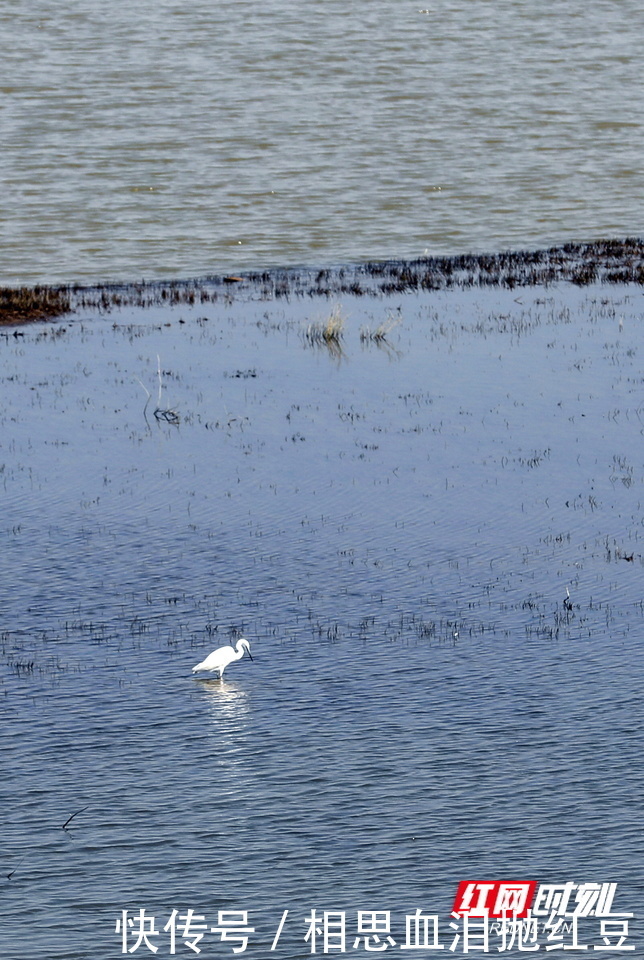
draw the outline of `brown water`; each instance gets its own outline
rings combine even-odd
[[[2,37],[0,283],[187,277],[274,264],[331,264],[373,258],[540,247],[554,242],[640,234],[643,154],[641,76],[644,18],[637,0],[544,0],[536,5],[513,0],[438,0],[430,5],[392,0],[298,4],[281,0],[177,3],[173,0],[54,3],[50,0],[6,0],[0,11]]]

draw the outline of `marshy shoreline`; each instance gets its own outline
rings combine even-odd
[[[300,266],[182,280],[82,285],[39,285],[32,287],[0,287],[0,325],[6,326],[59,318],[80,310],[94,309],[103,312],[126,306],[146,307],[187,303],[287,299],[293,297],[381,296],[414,292],[481,287],[518,288],[550,285],[561,281],[583,287],[592,284],[644,284],[644,239],[626,238],[567,244],[539,250],[367,262],[320,269]]]

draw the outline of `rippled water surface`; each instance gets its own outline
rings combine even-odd
[[[5,0],[0,11],[2,47],[0,180],[0,282],[7,283],[186,277],[279,264],[336,264],[347,260],[537,247],[556,242],[641,233],[642,137],[641,49],[644,44],[644,20],[637,0],[540,0],[437,0],[425,7],[416,0],[321,0],[315,3],[237,0],[180,4],[172,0],[55,3],[50,0]]]
[[[465,879],[618,882],[615,910],[637,913],[642,898],[642,457],[641,293],[638,288],[561,288],[518,292],[476,291],[406,297],[252,302],[80,315],[62,322],[6,330],[0,342],[2,543],[0,574],[3,732],[2,956],[14,960],[120,957],[116,922],[124,909],[156,917],[158,956],[169,956],[168,918],[190,908],[216,926],[219,910],[247,910],[252,927],[247,956],[267,955],[285,910],[289,910],[275,957],[308,955],[305,919],[312,909],[345,911],[354,937],[356,910],[391,911],[395,955],[405,936],[405,916],[418,909],[440,915],[446,951],[454,936],[447,923],[457,882]],[[253,657],[231,665],[223,683],[190,673],[209,650],[242,634],[251,640]],[[231,956],[231,946],[208,932],[202,956]],[[339,342],[319,336],[332,311],[345,322]],[[642,947],[636,920],[630,942]],[[177,955],[194,955],[178,940]]]

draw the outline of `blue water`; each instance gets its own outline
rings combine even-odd
[[[557,288],[521,292],[475,291],[342,300],[335,312],[345,321],[339,343],[317,346],[311,333],[335,308],[323,299],[116,311],[7,331],[0,344],[2,527],[0,574],[3,732],[2,956],[8,960],[84,960],[122,956],[122,912],[154,918],[158,956],[170,956],[168,919],[189,909],[216,927],[219,911],[247,911],[250,958],[269,954],[285,910],[289,910],[274,956],[289,958],[310,954],[306,920],[312,910],[345,912],[348,951],[353,953],[358,911],[390,911],[394,956],[405,939],[405,917],[418,910],[440,917],[441,941],[450,954],[450,909],[459,880],[617,881],[614,911],[638,914],[642,891],[642,632],[640,295],[636,288]],[[250,639],[253,657],[229,666],[223,684],[190,671],[212,649],[241,635]],[[233,945],[208,930],[200,944],[203,957],[231,956]],[[605,957],[597,919],[582,926],[594,956]],[[628,943],[641,947],[641,924],[634,918]],[[177,425],[155,418],[154,408],[176,412]],[[392,327],[384,342],[369,338],[383,322]],[[194,954],[178,935],[176,955]]]

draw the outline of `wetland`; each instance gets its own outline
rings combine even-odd
[[[3,504],[1,675],[5,820],[0,849],[6,882],[1,930],[9,958],[84,958],[122,954],[115,925],[123,910],[146,909],[162,927],[175,907],[216,918],[218,910],[247,910],[255,930],[248,953],[267,952],[284,909],[292,911],[276,956],[301,956],[305,916],[312,910],[392,910],[393,936],[400,942],[405,913],[420,907],[447,920],[458,881],[485,876],[618,882],[618,909],[635,912],[644,892],[641,869],[643,550],[644,311],[641,246],[627,241],[534,254],[282,271],[161,284],[45,289],[53,314],[0,330],[0,486]],[[213,648],[248,636],[255,659],[241,661],[225,683],[191,676],[191,668]],[[230,948],[211,939],[209,955],[226,955]]]

